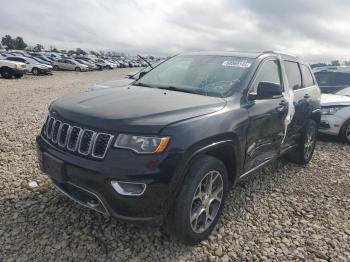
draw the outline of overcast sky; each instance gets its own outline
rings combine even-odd
[[[282,50],[296,54],[311,62],[335,59],[350,60],[350,21],[349,16],[350,0],[335,0],[331,1],[311,0],[190,0],[78,0],[37,0],[33,1],[23,0],[0,1],[0,36],[7,34],[14,36],[22,36],[28,44],[42,43],[47,49],[51,44],[59,49],[66,49],[79,47],[86,49],[123,51],[130,53],[154,54],[159,55],[198,50]]]

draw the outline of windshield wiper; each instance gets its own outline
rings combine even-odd
[[[176,91],[182,92],[195,94],[199,94],[204,95],[202,94],[206,93],[201,90],[197,89],[190,89],[182,88],[171,86],[167,86],[165,87],[158,87],[159,89],[163,89],[167,90]]]
[[[143,82],[139,82],[137,83],[131,84],[135,86],[150,87],[153,88],[155,87],[147,84],[141,83]]]

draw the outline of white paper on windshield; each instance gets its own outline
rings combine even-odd
[[[247,60],[241,59],[235,59],[231,60],[223,61],[222,66],[233,67],[249,68],[251,66],[251,62],[250,64]]]

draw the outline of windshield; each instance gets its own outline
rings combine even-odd
[[[134,83],[134,85],[139,85],[167,89],[204,95],[221,97],[225,96],[239,84],[246,74],[255,59],[239,57],[227,56],[194,55],[192,56],[177,56],[166,61],[158,66]]]
[[[29,63],[34,64],[38,64],[38,61],[34,59],[26,57],[26,59]]]
[[[33,59],[40,63],[44,64],[47,63],[46,61],[36,57],[33,57]]]

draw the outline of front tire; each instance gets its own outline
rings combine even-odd
[[[75,70],[77,72],[81,72],[81,68],[80,67],[76,67]]]
[[[213,229],[217,223],[226,199],[228,190],[228,175],[225,165],[219,160],[210,156],[202,156],[194,161],[190,169],[186,175],[185,181],[177,198],[174,209],[171,210],[167,221],[170,232],[178,238],[183,243],[192,245],[198,243],[203,240],[207,239]]]
[[[40,70],[37,68],[33,68],[32,70],[32,74],[37,76],[38,75],[40,74]]]
[[[343,141],[349,143],[350,145],[350,119],[348,119],[343,125],[340,132],[340,137]]]
[[[9,68],[3,68],[1,71],[1,76],[6,79],[11,79],[13,75],[13,71]]]
[[[309,163],[313,155],[316,143],[317,135],[317,123],[313,120],[309,120],[301,137],[298,146],[290,152],[287,156],[290,161],[295,163],[304,165]]]
[[[54,65],[53,68],[53,70],[58,71],[59,69],[60,68],[56,65]]]

